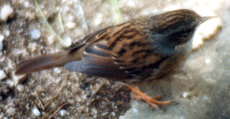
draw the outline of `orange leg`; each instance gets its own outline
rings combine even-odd
[[[137,94],[135,96],[134,94],[134,99],[141,99],[145,101],[150,105],[154,107],[155,109],[159,110],[159,106],[157,105],[166,105],[174,103],[171,101],[158,101],[157,99],[161,98],[162,96],[149,97],[149,96],[143,93],[132,86],[126,86],[133,91],[133,92]]]

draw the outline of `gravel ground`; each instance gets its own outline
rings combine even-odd
[[[180,0],[131,0],[127,1],[123,0],[118,0],[118,4],[119,12],[113,10],[115,4],[109,0],[80,0],[37,0],[38,7],[33,0],[0,0],[0,11],[8,4],[9,15],[4,19],[0,13],[0,98],[0,118],[52,118],[118,118],[123,115],[124,119],[133,118],[194,118],[229,118],[230,109],[229,108],[230,96],[229,92],[230,88],[229,75],[229,47],[229,27],[223,27],[222,30],[212,37],[210,41],[199,50],[194,52],[184,67],[184,71],[188,72],[189,78],[180,75],[169,80],[163,81],[148,87],[146,86],[140,88],[149,94],[154,95],[164,94],[164,100],[176,100],[180,104],[163,107],[161,112],[156,112],[146,104],[144,104],[140,101],[130,101],[130,92],[127,88],[115,83],[101,78],[85,76],[79,73],[69,72],[62,68],[56,68],[49,70],[33,73],[27,76],[18,77],[13,74],[16,64],[23,60],[50,53],[59,51],[68,45],[82,38],[86,35],[107,26],[114,25],[122,21],[126,21],[144,15],[172,9],[185,8],[192,9],[203,15],[217,14],[221,19],[224,25],[229,25],[230,17],[230,4],[225,0],[218,1],[212,0],[205,0],[201,1],[195,0],[188,0],[184,1]],[[199,62],[207,61],[207,56],[215,64],[207,66]],[[66,44],[59,40],[58,36],[63,39]],[[198,69],[204,68],[203,72]],[[14,11],[10,12],[11,8]],[[213,55],[214,53],[220,55]]]
[[[67,42],[74,42],[82,38],[89,33],[109,25],[116,24],[116,21],[111,18],[111,10],[109,1],[92,1],[90,0],[79,3],[78,1],[74,0],[38,1],[38,3],[44,15],[42,16],[36,6],[34,1],[24,0],[19,1],[17,0],[11,1],[5,0],[0,2],[1,3],[0,7],[6,5],[10,5],[14,11],[13,17],[9,17],[7,21],[0,22],[0,33],[4,36],[2,53],[1,58],[1,70],[6,76],[0,81],[0,118],[6,117],[25,118],[39,118],[51,116],[53,113],[55,118],[117,118],[125,113],[130,107],[129,101],[130,99],[130,91],[126,88],[101,78],[88,77],[78,73],[68,73],[64,68],[57,68],[36,73],[22,77],[15,77],[13,74],[16,64],[23,60],[44,54],[46,54],[59,51],[65,47],[63,43],[58,41],[58,39],[52,31],[48,27],[43,17],[47,19],[49,24],[53,29],[55,33]],[[4,32],[11,32],[7,37]],[[84,11],[84,18],[82,15],[81,11]],[[61,19],[63,26],[62,26],[59,19]]]

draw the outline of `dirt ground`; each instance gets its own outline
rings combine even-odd
[[[55,33],[62,38],[71,38],[73,43],[74,42],[82,38],[89,33],[109,25],[117,24],[113,17],[111,8],[111,4],[109,1],[99,0],[94,1],[86,0],[80,2],[75,0],[47,0],[45,1],[41,0],[37,1],[40,8],[44,15],[40,14],[38,8],[33,0],[0,0],[0,7],[6,4],[10,4],[14,11],[14,16],[6,21],[8,22],[0,22],[0,33],[3,34],[7,31],[10,31],[10,35],[4,38],[2,51],[0,68],[4,71],[7,76],[0,82],[0,118],[6,117],[23,118],[48,118],[52,117],[57,118],[117,118],[125,113],[130,107],[130,91],[126,88],[109,81],[94,77],[88,77],[78,73],[68,73],[64,68],[57,68],[36,73],[30,74],[16,85],[8,85],[7,82],[13,82],[13,74],[16,64],[23,60],[44,54],[58,51],[64,48],[64,45],[57,40],[57,38],[44,21],[43,17],[47,19],[49,24],[53,29]],[[35,29],[40,31],[41,35],[38,39],[32,39],[30,33]],[[38,109],[41,114],[36,117],[34,110]],[[62,21],[63,29],[61,28],[60,21]],[[69,26],[68,23],[75,23]],[[97,23],[95,23],[95,19],[97,19]]]
[[[151,0],[57,0],[37,0],[37,5],[35,0],[0,0],[0,12],[4,5],[10,5],[13,10],[13,14],[6,21],[2,21],[0,16],[0,38],[4,36],[2,49],[0,46],[0,119],[5,118],[45,118],[78,118],[82,119],[89,118],[118,118],[122,115],[132,112],[129,116],[124,117],[125,119],[132,118],[139,118],[145,116],[152,118],[167,118],[171,119],[174,115],[174,119],[188,117],[202,117],[195,114],[206,114],[203,117],[208,117],[216,112],[215,117],[229,117],[224,115],[230,111],[226,105],[229,105],[230,94],[228,94],[230,85],[229,80],[229,56],[226,50],[229,44],[228,38],[229,36],[228,27],[222,29],[226,35],[217,35],[216,41],[211,41],[198,51],[191,55],[192,58],[187,62],[189,68],[188,72],[192,72],[191,80],[178,79],[176,80],[171,80],[171,83],[163,82],[163,85],[156,85],[150,87],[161,89],[156,93],[159,94],[172,94],[165,99],[175,99],[180,102],[180,106],[170,106],[167,111],[163,111],[163,113],[153,112],[153,109],[140,101],[140,105],[135,106],[135,101],[131,101],[130,90],[123,86],[102,78],[86,76],[79,73],[69,72],[63,68],[57,68],[33,73],[23,77],[15,77],[14,72],[17,64],[21,61],[45,54],[56,52],[66,48],[66,43],[69,45],[85,37],[86,35],[102,28],[135,18],[143,15],[150,14],[163,10],[167,10],[173,8],[172,6],[177,6],[174,8],[184,8],[201,10],[206,8],[219,7],[220,11],[218,11],[225,21],[225,25],[229,23],[229,6],[227,0],[222,0],[222,6],[216,4],[215,0],[198,1],[190,0]],[[215,61],[215,68],[210,68],[211,65],[198,65],[200,62],[205,63],[206,56],[210,54],[216,54],[211,61]],[[188,87],[193,84],[195,85],[194,91],[189,91],[195,94],[191,97],[187,96],[183,97],[181,93],[186,92]],[[227,72],[222,75],[217,72],[218,68]],[[200,69],[205,69],[206,66],[207,72],[200,73]],[[147,90],[155,95],[154,88]],[[208,113],[204,111],[208,109],[212,110]],[[196,90],[201,95],[195,95]],[[218,46],[219,51],[213,49]],[[192,108],[193,113],[189,114]],[[165,93],[161,93],[161,90],[165,91]],[[141,105],[146,105],[143,109]],[[191,70],[192,65],[195,68]],[[35,36],[31,35],[36,32]],[[202,100],[206,100],[205,104]],[[213,108],[208,107],[213,105]]]

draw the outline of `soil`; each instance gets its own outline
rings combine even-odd
[[[178,0],[78,0],[37,0],[37,5],[35,0],[0,0],[0,11],[4,5],[10,5],[14,11],[11,17],[2,22],[0,17],[0,119],[5,118],[13,118],[17,119],[26,118],[58,118],[78,118],[83,119],[87,118],[94,119],[100,118],[115,119],[125,114],[124,118],[155,118],[159,119],[186,118],[229,118],[229,100],[229,76],[227,72],[229,71],[229,39],[229,3],[227,0],[217,1],[198,1],[190,0],[186,1]],[[126,87],[119,84],[102,78],[87,76],[80,73],[70,72],[61,67],[33,73],[23,77],[15,77],[14,72],[17,64],[21,61],[35,57],[60,51],[67,47],[59,39],[73,43],[82,39],[88,34],[108,26],[115,25],[122,22],[145,15],[180,8],[193,9],[202,13],[202,10],[215,11],[223,19],[225,26],[221,32],[222,34],[215,37],[198,51],[192,54],[185,65],[185,71],[189,72],[193,78],[186,80],[182,77],[175,80],[165,81],[149,86],[140,87],[141,90],[146,88],[145,93],[152,95],[166,94],[163,100],[169,100],[174,99],[180,103],[176,106],[174,105],[167,107],[167,111],[158,112],[148,105],[140,101],[131,101],[130,90]],[[205,63],[207,58],[212,59],[212,65]],[[34,31],[38,32],[35,38],[30,34]],[[1,43],[1,36],[5,37]],[[3,42],[3,49],[1,47]]]
[[[111,3],[109,1],[99,0],[94,1],[86,0],[80,2],[75,0],[45,0],[47,1],[39,0],[37,2],[43,14],[42,16],[34,1],[30,0],[1,0],[0,7],[9,3],[14,10],[14,16],[5,22],[4,21],[0,22],[0,33],[3,34],[7,31],[10,31],[10,35],[4,38],[2,51],[0,68],[6,73],[7,77],[0,82],[0,118],[6,117],[21,118],[94,118],[117,118],[125,113],[130,107],[130,92],[127,88],[113,82],[101,78],[85,76],[79,73],[69,72],[63,68],[57,68],[30,74],[23,79],[17,85],[8,85],[7,81],[11,83],[14,79],[13,71],[14,73],[16,66],[20,61],[44,54],[60,51],[64,48],[63,44],[58,41],[56,36],[48,27],[43,18],[47,19],[49,24],[57,35],[65,40],[66,36],[71,38],[73,42],[79,40],[89,33],[110,25],[116,24],[116,22],[113,18],[111,7]],[[41,36],[37,39],[32,39],[30,33],[35,29],[41,31]],[[37,108],[41,114],[36,115],[33,111]],[[66,25],[70,22],[75,23],[75,25],[69,27]],[[62,23],[64,28],[62,30],[60,20]],[[87,27],[81,25],[85,23]],[[83,14],[81,12],[80,8],[82,8]],[[97,23],[95,23],[95,19],[97,19]]]

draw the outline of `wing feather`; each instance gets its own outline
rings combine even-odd
[[[65,65],[65,68],[75,71],[84,73],[90,75],[105,77],[112,78],[132,78],[136,76],[146,77],[142,75],[148,74],[152,74],[147,72],[152,72],[154,68],[158,68],[161,62],[163,62],[162,57],[158,55],[155,55],[149,41],[148,41],[144,31],[137,30],[141,28],[136,28],[135,22],[126,22],[126,23],[116,26],[109,27],[88,36],[86,38],[87,41],[85,42],[86,46],[81,61],[77,61],[71,62]]]

